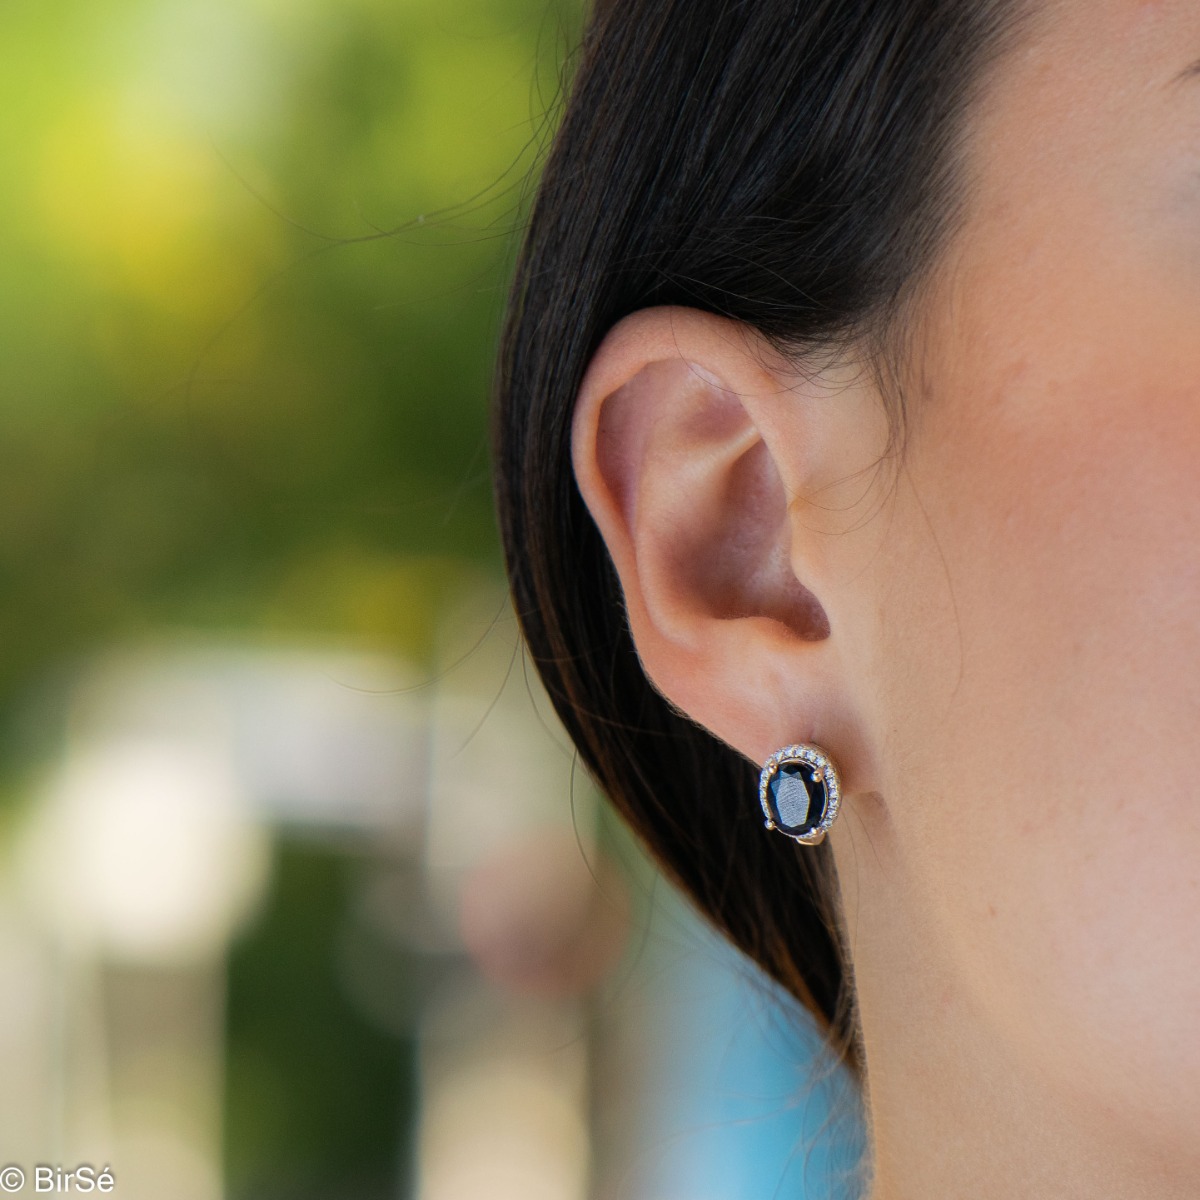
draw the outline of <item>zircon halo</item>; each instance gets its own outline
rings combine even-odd
[[[779,749],[765,761],[760,775],[759,796],[767,827],[806,845],[820,845],[837,815],[840,801],[840,785],[837,771],[827,754],[815,745],[797,744]]]

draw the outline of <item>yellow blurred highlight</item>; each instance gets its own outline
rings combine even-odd
[[[266,623],[278,631],[324,628],[365,647],[385,648],[419,661],[428,656],[448,606],[459,597],[483,588],[496,615],[503,611],[503,595],[474,563],[449,556],[383,556],[355,546],[331,546],[297,563],[280,584]]]
[[[91,97],[44,136],[36,189],[38,205],[51,245],[90,272],[98,284],[137,295],[169,313],[191,320],[225,316],[248,295],[257,281],[257,265],[211,235],[221,187],[229,172],[211,145],[154,120],[155,94],[132,97],[127,93]]]

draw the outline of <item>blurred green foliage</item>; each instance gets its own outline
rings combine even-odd
[[[498,572],[484,435],[488,378],[514,239],[565,49],[575,35],[576,5],[534,0],[65,0],[53,5],[13,0],[0,8],[0,510],[0,770],[10,771],[30,754],[28,725],[16,720],[26,688],[42,674],[99,644],[179,628],[278,636],[326,634],[423,660],[439,606],[474,576]]]

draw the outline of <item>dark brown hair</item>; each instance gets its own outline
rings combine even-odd
[[[498,368],[493,429],[496,500],[512,590],[528,649],[587,768],[664,868],[720,930],[814,1013],[852,1069],[856,1067],[853,989],[838,926],[836,884],[828,843],[813,850],[765,832],[757,802],[757,767],[674,709],[647,681],[630,636],[619,580],[574,482],[569,448],[573,404],[588,362],[606,332],[623,316],[651,304],[686,304],[745,322],[796,359],[836,346],[873,347],[876,361],[961,209],[964,185],[958,148],[972,92],[1014,22],[1015,5],[1005,0],[607,0],[592,14],[557,137],[547,158],[518,263]],[[895,435],[904,412],[890,409]]]

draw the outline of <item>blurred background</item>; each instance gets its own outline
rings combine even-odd
[[[611,820],[580,769],[522,652],[506,596],[492,514],[485,431],[488,378],[516,236],[582,13],[565,0],[10,0],[0,8],[0,1096],[0,1164],[36,1165],[108,1167],[118,1196],[175,1200],[721,1200],[844,1195],[862,1142],[846,1081],[822,1060],[807,1022],[702,928]]]

